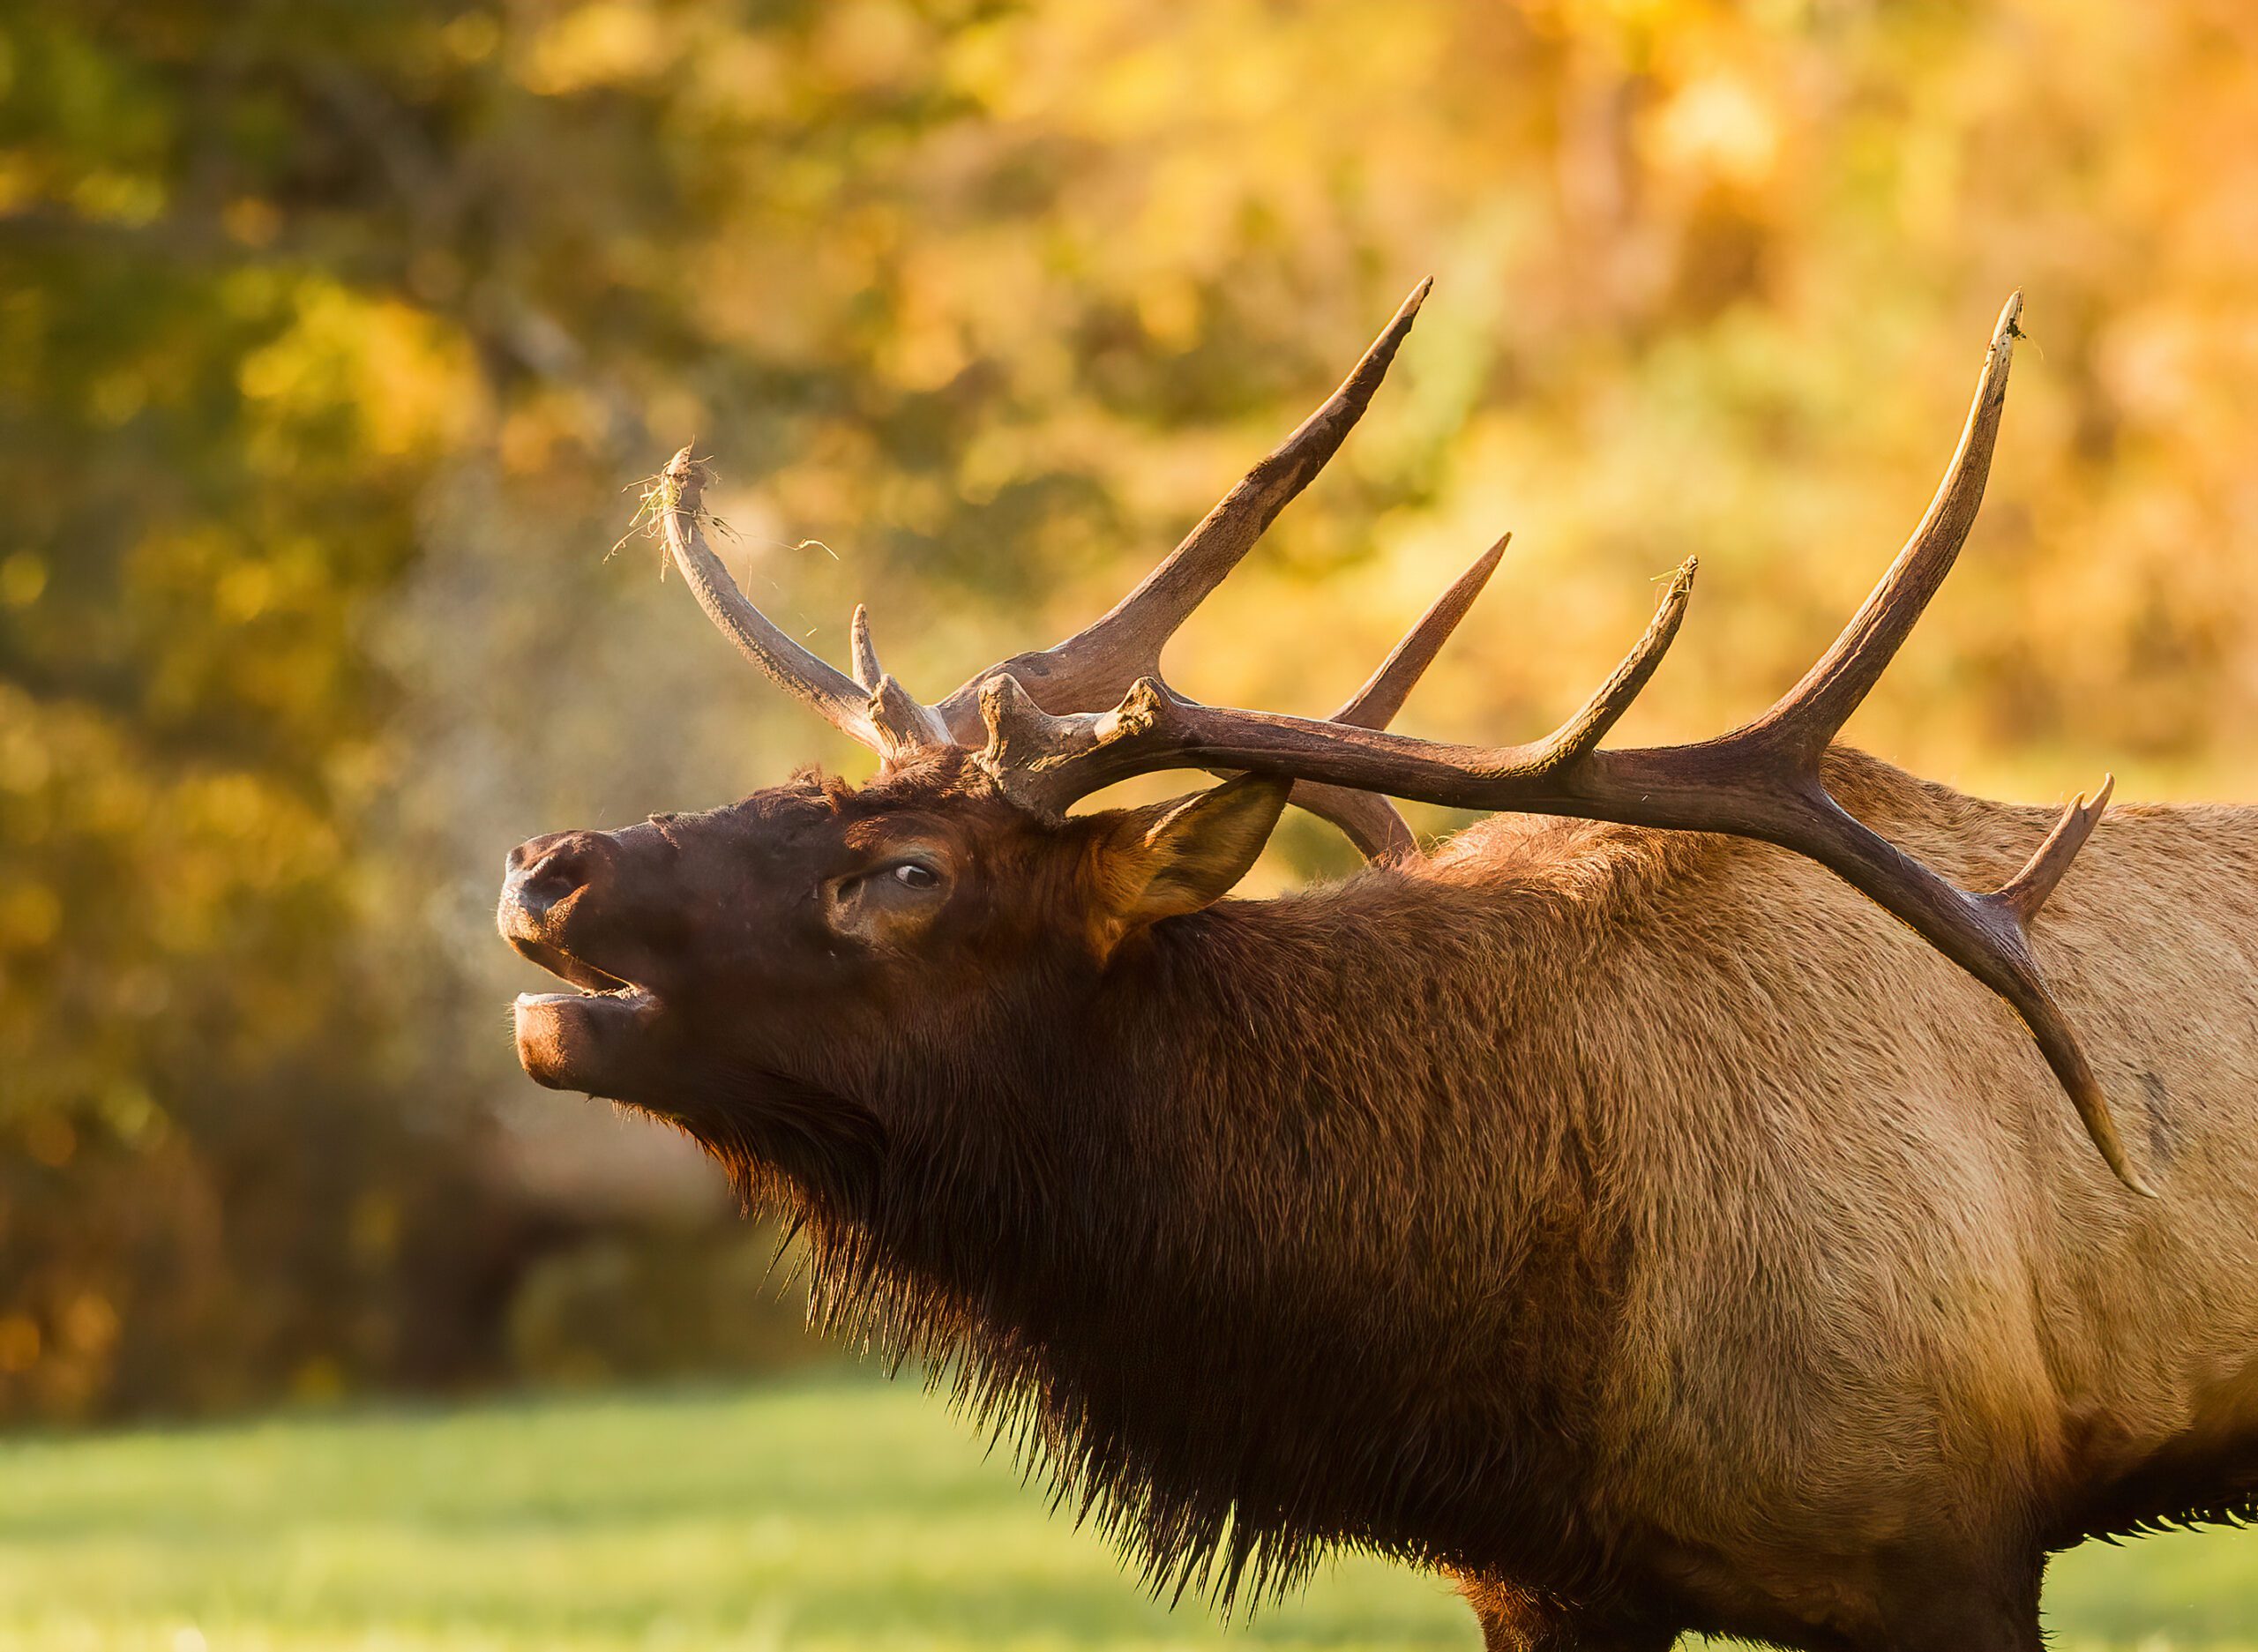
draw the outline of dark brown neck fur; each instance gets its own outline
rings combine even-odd
[[[1049,1449],[1064,1491],[1142,1558],[1157,1587],[1287,1586],[1330,1540],[1447,1562],[1526,1551],[1531,1570],[1562,1578],[1604,1569],[1604,1537],[1568,1490],[1591,1482],[1576,1460],[1576,1390],[1604,1354],[1625,1233],[1611,1209],[1604,1063],[1558,1005],[1568,976],[1606,968],[1623,907],[1664,872],[1652,833],[1527,820],[1493,826],[1441,859],[1266,903],[1230,903],[1163,926],[1114,961],[1080,1018],[979,1074],[901,1073],[893,1080],[931,1133],[894,1141],[871,1194],[815,1222],[826,1304],[910,1353],[960,1358],[966,1397]]]

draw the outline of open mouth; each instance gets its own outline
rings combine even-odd
[[[617,997],[648,996],[647,990],[583,961],[550,943],[508,935],[509,944],[520,954],[577,989],[579,996]],[[523,997],[569,997],[577,995],[559,994],[539,995],[528,994]]]
[[[550,943],[511,936],[510,943],[519,953],[560,978],[570,990],[519,994],[513,1006],[515,1041],[520,1064],[530,1077],[548,1088],[620,1096],[630,1095],[646,1064],[643,1058],[659,1005],[653,992],[576,957]]]
[[[497,930],[514,951],[562,982],[566,990],[520,993],[512,1007],[516,1053],[527,1074],[547,1088],[631,1100],[649,1088],[662,1065],[664,1017],[658,994],[632,978],[656,965],[624,963],[627,973],[617,973],[580,955],[581,942],[590,938],[611,962],[643,956],[647,949],[590,917],[580,897],[586,886],[558,895],[538,883],[528,891],[524,878],[512,871],[496,911]]]

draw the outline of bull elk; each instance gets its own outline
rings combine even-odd
[[[678,1125],[806,1236],[819,1322],[950,1373],[957,1401],[1046,1461],[1065,1505],[1114,1537],[1155,1587],[1217,1600],[1290,1588],[1331,1547],[1363,1548],[1447,1573],[1474,1605],[1491,1648],[1660,1648],[1694,1630],[1817,1648],[2036,1649],[2045,1559],[2087,1536],[2251,1513],[2258,1489],[2258,817],[2243,809],[2069,807],[2059,816],[1967,797],[1833,744],[1952,566],[1979,505],[2003,404],[2021,299],[2001,314],[1956,453],[1913,538],[1825,656],[1761,717],[1697,745],[1621,750],[1603,744],[1679,629],[1694,569],[1681,568],[1646,633],[1574,717],[1536,744],[1481,748],[1384,732],[1499,559],[1490,549],[1329,721],[1195,704],[1160,678],[1163,644],[1342,444],[1411,325],[1423,285],[1336,392],[1118,606],[1067,641],[1006,661],[930,705],[884,672],[858,609],[850,677],[805,652],[745,600],[703,536],[702,467],[685,448],[663,473],[662,535],[703,609],[755,667],[881,759],[867,785],[807,774],[712,811],[533,839],[511,854],[498,922],[512,946],[577,989],[518,1000],[517,1051],[539,1083],[617,1099]],[[1371,863],[1355,876],[1268,901],[1225,901],[1290,801],[1342,826]],[[1169,768],[1224,773],[1222,784],[1153,807],[1068,811],[1109,782]],[[1424,853],[1387,797],[1502,812]]]

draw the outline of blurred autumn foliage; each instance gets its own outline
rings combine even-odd
[[[530,832],[717,801],[839,746],[769,702],[638,542],[607,562],[642,475],[693,433],[718,458],[738,568],[773,611],[840,657],[849,605],[868,597],[890,667],[930,694],[1103,606],[1324,392],[1421,273],[1439,288],[1366,428],[1178,647],[1170,669],[1187,691],[1305,711],[1337,701],[1429,596],[1502,527],[1518,534],[1497,589],[1403,720],[1413,731],[1504,736],[1550,726],[1643,623],[1656,573],[1701,553],[1694,619],[1625,737],[1695,736],[1757,707],[1808,662],[1917,518],[1950,446],[1998,303],[2024,288],[2030,329],[1989,503],[1966,563],[1853,737],[1962,784],[2055,797],[2117,767],[2125,796],[2247,793],[2258,733],[2258,13],[2243,0],[1523,0],[1013,4],[985,0],[13,0],[0,19],[0,1417],[67,1417],[491,1377],[570,1332],[606,1199],[580,1170],[646,1132],[534,1093],[514,1072],[498,1010],[524,976],[484,931],[501,853]],[[1300,821],[1279,842],[1273,881],[1342,863],[1321,827]]]

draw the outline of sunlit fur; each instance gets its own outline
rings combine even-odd
[[[2039,921],[2037,948],[2162,1200],[2132,1198],[2108,1173],[2011,1013],[1920,940],[1813,863],[1746,841],[1515,816],[1490,820],[1423,859],[1267,902],[1229,902],[1155,925],[1100,967],[1078,943],[1086,839],[981,796],[976,777],[944,762],[864,789],[796,791],[835,832],[905,811],[946,822],[983,868],[931,958],[887,965],[793,1052],[714,1041],[695,1079],[646,1100],[707,1141],[754,1199],[804,1224],[821,1322],[896,1357],[928,1361],[955,1394],[1050,1466],[1062,1503],[1117,1538],[1158,1587],[1232,1596],[1291,1585],[1330,1544],[1357,1544],[1452,1572],[1481,1612],[1492,1648],[1664,1646],[1681,1628],[1742,1633],[1808,1647],[2036,1647],[2036,1589],[2047,1549],[2184,1514],[2232,1514],[2258,1478],[2258,811],[2116,809]],[[2047,829],[2052,811],[1980,803],[1841,751],[1828,775],[1845,806],[1967,886],[1999,882]]]

